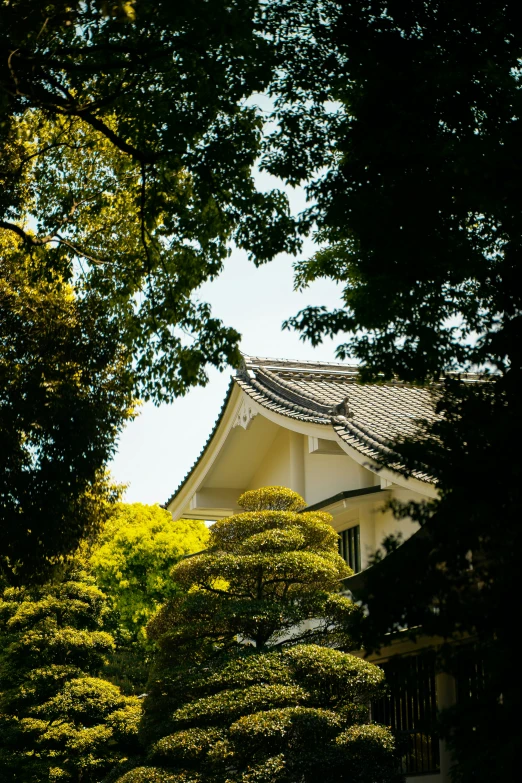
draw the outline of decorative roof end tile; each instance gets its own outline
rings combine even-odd
[[[347,395],[341,402],[333,406],[328,412],[332,418],[336,420],[341,422],[346,421],[354,416],[353,411],[349,407],[349,398]]]

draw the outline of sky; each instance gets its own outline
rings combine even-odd
[[[309,304],[337,307],[340,302],[340,291],[333,281],[316,281],[306,292],[298,293],[293,290],[293,258],[282,254],[272,262],[257,269],[242,251],[234,251],[226,263],[224,271],[217,279],[204,285],[199,292],[200,299],[211,302],[213,313],[242,334],[241,351],[247,355],[302,360],[335,361],[335,342],[329,340],[316,349],[300,341],[298,333],[281,330],[283,320]],[[120,437],[118,451],[110,467],[114,480],[127,485],[124,501],[131,503],[162,504],[171,496],[199,455],[218,416],[232,372],[230,368],[222,373],[211,369],[207,387],[191,389],[186,396],[173,402],[156,407],[148,403],[142,406],[140,415],[128,425]],[[309,255],[313,250],[312,242],[306,242],[302,255]]]

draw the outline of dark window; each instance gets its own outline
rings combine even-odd
[[[402,772],[407,775],[427,773],[436,773],[440,771],[439,742],[434,730],[437,714],[435,687],[435,654],[424,654],[394,658],[381,665],[385,672],[388,694],[371,704],[371,716],[374,721],[391,727],[403,743]]]
[[[358,525],[339,532],[339,554],[352,569],[357,574],[361,569],[360,560],[360,527]]]

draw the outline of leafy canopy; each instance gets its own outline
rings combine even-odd
[[[406,625],[449,638],[469,634],[478,641],[477,666],[485,673],[480,696],[457,707],[445,728],[456,753],[455,779],[464,783],[516,777],[518,768],[517,720],[521,693],[510,676],[517,666],[518,622],[514,622],[512,598],[519,586],[520,490],[522,300],[519,279],[522,242],[522,160],[520,148],[522,39],[518,3],[405,0],[335,1],[289,0],[272,5],[274,29],[283,30],[280,69],[271,89],[276,103],[273,130],[266,142],[264,166],[291,183],[305,183],[313,203],[302,219],[303,227],[315,225],[322,248],[297,266],[297,285],[304,287],[317,278],[328,277],[343,284],[343,301],[339,309],[307,308],[287,322],[315,345],[326,336],[339,337],[338,356],[355,356],[363,362],[362,380],[394,377],[418,383],[439,379],[442,372],[478,369],[484,372],[483,382],[445,378],[436,404],[442,419],[424,423],[417,442],[393,444],[394,459],[399,451],[407,476],[420,469],[435,477],[440,495],[433,504],[395,504],[395,512],[420,522],[424,530],[395,552],[398,541],[387,542],[393,555],[368,573],[363,594],[370,610],[363,624],[368,648],[382,645],[386,633]],[[457,672],[460,662],[446,659],[440,665]]]
[[[180,589],[170,577],[171,569],[183,556],[202,550],[206,547],[209,535],[205,523],[195,520],[183,520],[173,521],[170,513],[158,506],[147,506],[139,503],[131,504],[120,503],[115,506],[92,551],[90,562],[98,586],[109,596],[123,630],[133,640],[145,644],[145,625],[163,602],[177,595]]]
[[[108,316],[117,322],[122,340],[132,352],[135,382],[141,396],[162,400],[184,393],[192,385],[206,382],[205,366],[239,362],[238,333],[211,315],[210,305],[198,299],[198,287],[221,272],[232,243],[246,250],[256,263],[264,263],[283,250],[294,252],[299,245],[285,195],[280,191],[264,192],[256,188],[252,173],[261,145],[262,116],[251,97],[265,90],[275,66],[274,50],[263,26],[264,6],[255,0],[226,0],[180,5],[168,1],[57,3],[45,6],[35,0],[14,0],[0,8],[0,39],[1,153],[0,234],[17,234],[32,253],[38,252],[41,263],[74,280],[76,291],[96,293]]]
[[[115,438],[132,413],[132,386],[127,367],[128,353],[120,341],[116,325],[92,297],[77,299],[71,286],[53,271],[43,272],[25,253],[19,241],[3,234],[0,238],[0,428],[2,443],[0,451],[0,507],[3,541],[0,570],[12,583],[43,578],[50,568],[76,548],[81,537],[92,535],[101,527],[115,493],[108,483],[103,471],[114,450]]]
[[[519,362],[520,287],[517,283],[521,228],[520,152],[518,142],[522,95],[520,88],[522,44],[516,3],[484,0],[471,6],[468,2],[380,0],[338,2],[329,0],[286,0],[271,4],[273,29],[281,32],[281,66],[270,88],[275,99],[274,126],[265,143],[264,168],[289,182],[305,184],[313,204],[302,218],[305,227],[315,226],[322,249],[297,265],[297,285],[305,287],[316,278],[328,277],[344,286],[342,308],[333,310],[308,308],[287,323],[317,345],[324,336],[349,337],[339,346],[337,354],[361,359],[366,377],[399,375],[403,379],[421,381],[439,376],[440,372],[480,364],[504,370]]]
[[[220,627],[219,644],[224,650],[236,648],[238,633],[243,640],[241,644],[262,650],[283,644],[289,633],[296,641],[315,642],[338,633],[340,642],[346,629],[341,624],[349,622],[356,608],[337,593],[341,580],[352,573],[337,552],[337,535],[329,523],[332,517],[319,511],[302,513],[285,509],[304,506],[304,501],[295,493],[279,486],[243,493],[239,501],[243,507],[255,509],[218,521],[211,527],[207,551],[179,562],[171,573],[175,581],[189,592],[184,597],[166,604],[149,626],[153,638],[168,631],[170,641],[182,645],[197,640],[217,644],[216,632]],[[298,631],[299,624],[311,618],[322,618],[310,628],[305,623]],[[341,623],[335,633],[333,628],[336,621]]]

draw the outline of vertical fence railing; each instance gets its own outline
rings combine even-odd
[[[414,775],[440,772],[439,744],[435,729],[437,711],[435,685],[435,654],[427,653],[409,656],[398,657],[381,665],[385,671],[388,691],[386,696],[372,703],[371,708],[371,717],[375,722],[390,726],[396,733],[403,745],[402,772],[407,775]]]

